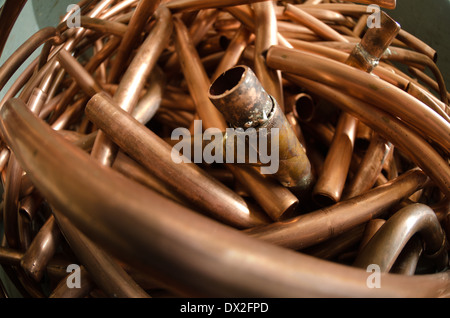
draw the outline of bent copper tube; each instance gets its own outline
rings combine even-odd
[[[445,119],[449,122],[450,122],[450,117],[445,111],[448,107],[444,104],[439,102],[439,100],[435,100],[433,95],[413,82],[410,82],[407,87],[406,90],[407,92],[416,98],[421,101],[435,111]]]
[[[24,271],[37,282],[41,281],[48,263],[55,253],[59,243],[60,231],[53,216],[50,216],[33,239],[31,244],[22,257],[20,264]]]
[[[336,89],[305,78],[285,74],[286,78],[318,95],[356,117],[404,152],[438,185],[442,192],[446,194],[450,194],[450,169],[441,156],[423,137],[411,129],[394,117],[385,112],[379,110],[377,105],[370,104],[344,94]]]
[[[313,181],[311,166],[304,149],[297,138],[276,100],[265,91],[259,82],[255,74],[251,69],[245,66],[237,66],[227,71],[214,81],[209,90],[209,98],[222,113],[226,119],[233,127],[240,128],[256,128],[258,131],[262,129],[268,129],[268,136],[272,136],[271,128],[278,128],[279,150],[279,169],[273,174],[283,186],[298,190],[305,190],[309,189]]]
[[[252,229],[245,230],[245,233],[253,237],[278,245],[295,249],[302,249],[336,236],[356,226],[364,223],[373,218],[377,218],[390,208],[425,185],[427,178],[420,170],[414,170],[404,174],[382,186],[373,189],[359,196],[349,200],[343,201],[328,207],[280,222],[276,222],[265,226],[256,227]]]
[[[154,133],[138,122],[125,111],[118,109],[108,97],[101,93],[94,96],[88,103],[86,107],[86,113],[90,120],[94,123],[123,150],[172,188],[177,193],[193,204],[223,221],[241,228],[251,227],[265,222],[264,217],[251,214],[245,202],[233,192],[209,176],[192,162],[175,163],[171,158],[172,149]]]
[[[424,242],[424,253],[433,258],[436,262],[437,270],[440,271],[448,267],[447,241],[444,233],[432,209],[423,204],[412,204],[400,210],[390,217],[361,251],[353,265],[357,267],[364,268],[371,264],[377,264],[382,272],[388,272],[391,268],[401,251],[408,241],[414,234],[418,233]]]
[[[2,132],[22,165],[45,198],[92,240],[125,262],[152,273],[156,281],[177,295],[191,296],[240,297],[324,297],[328,296],[389,297],[448,297],[450,293],[450,273],[441,273],[406,277],[402,275],[382,274],[383,288],[377,289],[367,288],[367,271],[317,259],[251,238],[244,234],[173,203],[91,160],[89,156],[67,143],[47,126],[35,118],[19,100],[9,100],[0,112]],[[45,142],[47,146],[45,151],[34,146]],[[419,179],[425,179],[422,173],[411,173]]]
[[[171,14],[168,9],[163,6],[156,10],[156,23],[152,30],[142,44],[127,69],[120,82],[117,90],[113,97],[113,99],[116,105],[127,112],[132,112],[136,105],[139,97],[137,93],[142,90],[146,82],[147,78],[156,65],[158,59],[168,42],[173,29],[172,24]],[[112,165],[117,149],[109,139],[101,131],[97,137],[96,141],[92,150],[91,155],[105,165]]]
[[[423,244],[421,238],[416,235],[414,235],[406,244],[401,252],[398,256],[395,262],[392,266],[390,272],[399,274],[408,275],[414,275],[416,271],[419,260],[423,252]]]
[[[364,100],[370,99],[378,107],[385,110],[389,113],[400,118],[409,124],[421,130],[422,132],[442,146],[443,150],[450,149],[450,124],[432,110],[427,106],[407,93],[388,83],[369,74],[340,63],[297,50],[273,46],[268,51],[266,60],[270,67],[281,69],[283,71],[292,73],[303,76],[336,88],[342,89],[342,91]],[[384,94],[378,94],[382,88]],[[305,69],[304,65],[312,66]]]

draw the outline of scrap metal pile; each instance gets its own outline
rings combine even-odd
[[[15,80],[0,101],[1,165],[3,191],[1,222],[3,233],[0,262],[4,272],[0,296],[9,297],[11,284],[24,297],[417,297],[450,297],[449,247],[450,229],[450,113],[445,82],[436,62],[436,51],[395,22],[384,9],[395,9],[395,1],[353,1],[315,0],[277,2],[241,0],[83,0],[63,14],[59,25],[36,31],[0,68],[1,88],[36,49],[40,53]],[[2,49],[26,1],[6,1],[0,16]],[[228,148],[223,141],[238,137],[229,131],[268,133],[253,140],[251,134],[244,135],[247,155],[238,147]],[[250,147],[256,148],[259,160],[251,160]],[[270,173],[263,173],[273,165],[277,168]],[[182,133],[173,139],[174,130]]]

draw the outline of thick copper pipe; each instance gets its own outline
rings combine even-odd
[[[116,261],[81,232],[60,212],[53,210],[55,218],[64,236],[77,256],[89,272],[92,279],[109,297],[120,298],[149,298],[148,294],[134,281]]]
[[[445,149],[450,149],[450,124],[424,104],[400,89],[367,73],[355,69],[349,66],[334,61],[296,50],[274,46],[269,49],[267,56],[267,62],[269,66],[300,75],[342,90],[356,97],[367,100],[369,99],[380,108],[384,109],[391,114],[400,118],[412,126],[416,127],[429,137],[439,144]],[[381,89],[384,94],[379,94]],[[307,65],[311,66],[307,68],[303,66]]]
[[[20,14],[27,1],[28,0],[7,0],[1,8],[0,15],[0,30],[2,30],[2,33],[0,37],[0,57],[2,53],[7,40],[16,20]]]
[[[401,176],[385,185],[371,190],[362,195],[349,200],[343,201],[332,206],[296,217],[282,222],[278,222],[244,231],[251,236],[275,244],[294,249],[302,249],[318,243],[347,231],[356,226],[364,223],[383,214],[388,209],[393,206],[419,189],[425,184],[427,178],[421,171],[411,171]]]
[[[100,167],[85,154],[65,142],[50,129],[39,121],[16,100],[7,101],[1,112],[1,128],[9,143],[43,195],[89,237],[121,259],[153,274],[155,279],[177,295],[229,297],[319,297],[335,296],[382,297],[444,297],[450,294],[450,275],[446,273],[408,277],[386,274],[382,274],[383,289],[367,289],[367,271],[320,260],[257,240],[170,202],[104,167]],[[47,147],[44,151],[34,148],[35,144],[43,144],[45,139]],[[421,173],[414,175],[425,181]]]
[[[425,205],[421,204],[412,204],[400,210],[390,217],[361,251],[354,263],[354,266],[365,268],[371,264],[377,264],[382,272],[386,272],[390,270],[401,251],[408,241],[414,234],[418,233],[424,242],[424,253],[435,260],[438,272],[448,267],[447,243],[445,235],[432,209]]]
[[[85,16],[81,16],[80,21],[81,27],[90,30],[104,34],[109,34],[114,35],[120,37],[124,37],[126,33],[127,29],[126,25],[122,23]]]
[[[405,275],[413,275],[416,273],[417,265],[421,256],[423,252],[423,243],[420,237],[414,235],[408,242],[404,247],[400,254],[398,256],[395,262],[392,266],[390,272]]]
[[[282,110],[284,110],[284,99],[281,75],[281,72],[267,67],[263,54],[270,46],[278,44],[277,33],[278,33],[276,15],[275,17],[274,5],[272,1],[266,1],[253,4],[253,8],[255,20],[255,51],[253,68],[263,88],[267,91],[269,95],[273,96],[278,103]]]
[[[231,191],[210,177],[193,163],[175,163],[171,158],[172,149],[155,134],[122,110],[118,109],[106,95],[98,94],[89,101],[86,107],[86,113],[92,122],[102,129],[117,145],[159,178],[169,185],[174,191],[182,195],[185,199],[223,221],[238,227],[251,227],[265,222],[263,218],[256,215],[251,215],[244,201]],[[162,165],[166,168],[161,169]]]
[[[364,227],[364,232],[361,239],[358,250],[358,252],[362,250],[372,238],[379,229],[384,225],[386,221],[383,219],[375,218],[366,223]]]
[[[125,68],[127,60],[131,52],[134,48],[138,41],[142,31],[146,24],[148,19],[154,12],[159,4],[160,0],[144,0],[138,2],[138,4],[128,25],[117,52],[115,59],[112,64],[109,75],[108,82],[111,83],[115,83]]]
[[[38,282],[42,279],[48,263],[53,256],[59,243],[60,231],[53,216],[50,216],[34,238],[30,246],[26,251],[21,260],[20,265],[28,275]]]
[[[205,129],[214,127],[219,129],[224,132],[227,127],[225,119],[208,97],[208,91],[211,85],[210,81],[204,69],[201,64],[200,59],[188,36],[188,32],[186,27],[179,18],[175,18],[174,22],[176,33],[176,46],[185,78],[190,92],[196,106],[196,111],[200,118]],[[232,171],[235,176],[246,189],[265,211],[268,215],[275,216],[279,216],[292,209],[298,204],[298,199],[290,191],[279,184],[269,180],[261,175],[255,174],[253,170],[244,171],[246,167],[240,167],[227,164],[226,167]]]
[[[209,98],[222,113],[228,122],[234,127],[248,129],[246,128],[268,129],[268,136],[271,136],[271,128],[279,128],[279,168],[273,175],[285,186],[300,191],[304,191],[309,189],[313,181],[313,177],[310,163],[303,148],[278,104],[276,100],[266,92],[251,69],[245,66],[236,66],[221,75],[211,86],[209,92]]]
[[[143,89],[149,75],[154,68],[160,55],[169,41],[172,30],[172,25],[171,14],[168,9],[164,7],[160,7],[156,12],[156,23],[128,67],[120,82],[117,90],[113,97],[113,99],[116,105],[127,112],[132,112],[136,105],[139,97],[138,93]],[[112,165],[117,150],[114,144],[101,131],[97,137],[96,141],[92,150],[91,155],[105,165]]]
[[[20,265],[20,262],[25,252],[14,249],[7,247],[0,247],[0,264],[16,265],[16,266]]]
[[[296,22],[306,26],[312,30],[318,35],[326,40],[347,42],[349,41],[339,33],[326,24],[305,11],[301,9],[301,6],[297,6],[287,3],[285,7],[284,15]]]
[[[295,77],[289,76],[289,79],[315,93],[318,94],[328,101],[350,113],[356,117],[408,155],[418,166],[422,168],[439,187],[443,193],[450,193],[450,171],[448,165],[444,163],[443,158],[419,135],[414,130],[410,129],[397,119],[369,104],[343,94],[337,90],[301,77]]]

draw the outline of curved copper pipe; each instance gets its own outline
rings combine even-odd
[[[82,278],[80,281],[80,288],[69,288],[67,283],[67,279],[70,274],[65,278],[63,278],[57,286],[53,290],[50,294],[48,298],[82,298],[86,296],[96,287],[94,283],[90,277],[89,273],[84,266],[80,266],[80,277]]]
[[[445,235],[432,209],[425,205],[421,204],[412,204],[400,210],[390,217],[361,251],[354,263],[354,266],[365,268],[371,264],[375,264],[379,266],[382,272],[386,272],[390,270],[399,254],[408,241],[414,234],[419,233],[424,243],[425,248],[424,252],[435,260],[438,271],[445,269],[448,265],[447,243]]]
[[[432,61],[436,62],[437,60],[437,52],[427,44],[405,30],[400,30],[400,31],[397,37],[398,39],[409,47],[430,57]]]
[[[384,109],[391,114],[397,116],[409,124],[421,130],[422,132],[442,146],[444,150],[450,148],[450,124],[424,104],[408,94],[394,86],[371,75],[352,68],[352,67],[327,59],[292,49],[284,48],[278,46],[274,46],[269,49],[266,60],[269,66],[300,75],[337,88],[354,96],[365,100],[370,99],[380,108]],[[304,65],[310,65],[306,69]],[[378,93],[382,90],[383,94]]]
[[[421,239],[415,234],[408,242],[404,247],[400,254],[398,256],[395,262],[392,266],[390,272],[399,274],[408,275],[415,275],[416,271],[419,260],[422,255],[423,251],[423,244]]]
[[[450,277],[448,273],[442,273],[409,277],[386,274],[382,274],[383,285],[382,289],[369,289],[366,284],[367,271],[323,261],[250,238],[243,234],[168,201],[91,160],[88,156],[71,146],[33,116],[20,101],[10,100],[1,111],[1,128],[14,152],[18,154],[20,162],[44,196],[88,236],[126,262],[153,273],[156,280],[178,295],[253,297],[318,297],[322,296],[395,297],[444,297],[450,294]],[[35,148],[35,144],[41,144],[47,139],[45,152]],[[422,173],[414,174],[418,178],[424,180]],[[69,163],[72,169],[65,169]]]
[[[396,118],[380,110],[375,106],[344,94],[338,90],[305,78],[285,74],[285,77],[308,90],[319,95],[326,100],[352,114],[382,136],[407,154],[418,166],[422,168],[439,187],[446,194],[450,193],[450,169],[441,156],[417,133],[413,130],[407,127]]]

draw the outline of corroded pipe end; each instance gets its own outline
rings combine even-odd
[[[361,41],[361,46],[371,55],[376,58],[380,58],[385,51],[396,37],[401,29],[400,25],[387,14],[380,10],[380,20],[379,25],[375,25],[374,27],[368,29]]]
[[[224,116],[227,122],[233,126],[245,128],[256,127],[267,120],[273,108],[273,102],[270,96],[264,89],[253,71],[246,66],[239,65],[232,68],[226,71],[215,80],[210,87],[209,92],[209,99]]]

